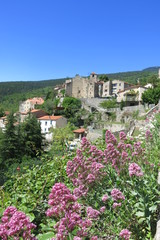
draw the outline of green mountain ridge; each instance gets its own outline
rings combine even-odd
[[[33,97],[35,96],[40,97],[40,96],[45,98],[47,96],[48,92],[53,92],[53,88],[57,85],[63,84],[67,78],[61,78],[59,79],[54,79],[35,81],[26,81],[4,82],[0,82],[0,108],[2,108],[6,110],[10,110],[17,111],[18,109],[19,101],[23,101],[28,98]],[[154,66],[156,67],[151,67],[144,69],[140,71],[130,71],[126,72],[110,73],[105,73],[105,75],[107,75],[109,79],[114,80],[112,79],[117,79],[134,84],[138,83],[138,82],[142,85],[146,84],[151,77],[151,76],[156,75],[158,76],[158,72],[159,66]],[[104,75],[102,74],[98,74],[98,76]]]

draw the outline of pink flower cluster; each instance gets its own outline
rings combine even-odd
[[[153,136],[150,130],[147,130],[145,134],[146,140],[152,140]]]
[[[55,228],[57,232],[56,239],[57,240],[61,240],[66,239],[70,232],[71,233],[76,227],[77,231],[77,240],[88,235],[88,229],[92,224],[91,217],[92,219],[98,216],[98,211],[93,209],[89,209],[88,207],[87,211],[88,217],[84,219],[82,218],[81,213],[82,206],[77,202],[77,198],[76,196],[71,194],[70,190],[62,183],[56,183],[52,188],[52,190],[49,196],[49,199],[48,204],[52,207],[47,210],[46,215],[50,217],[52,216],[57,218],[59,221],[56,223]]]
[[[67,169],[66,169],[68,177],[72,180],[73,184],[78,188],[75,188],[74,193],[77,197],[84,196],[86,195],[88,191],[90,186],[91,186],[96,182],[100,180],[105,174],[103,170],[105,166],[103,164],[103,159],[104,155],[102,151],[97,149],[97,147],[90,144],[86,138],[82,138],[82,150],[78,149],[77,152],[77,156],[72,160],[74,161],[68,161],[67,165]]]
[[[32,235],[31,230],[35,228],[37,226],[30,222],[29,218],[22,212],[17,210],[15,207],[11,206],[5,210],[1,219],[0,230],[0,236],[2,240],[7,240],[9,236],[10,237],[16,240],[18,240],[22,238],[24,239],[35,240],[36,238]]]
[[[109,198],[107,194],[105,194],[104,196],[103,194],[102,201],[105,202],[109,199],[107,198]]]
[[[111,192],[111,195],[114,201],[125,200],[125,198],[121,191],[118,189],[114,188]]]
[[[140,142],[136,142],[133,146],[129,143],[127,141],[126,135],[124,132],[120,132],[119,136],[120,140],[119,144],[118,142],[113,134],[108,130],[106,132],[106,141],[107,145],[105,150],[104,151],[104,162],[107,163],[111,163],[113,168],[115,169],[118,174],[120,174],[131,159],[134,158],[138,160],[144,157],[144,150],[141,146],[141,144]]]
[[[89,219],[97,219],[100,214],[100,212],[96,210],[91,207],[88,207],[87,210],[87,215]]]
[[[126,199],[125,198],[121,191],[118,189],[114,188],[111,192],[111,195],[114,202],[113,204],[113,208],[115,208],[120,207],[122,203],[120,202]]]
[[[131,232],[127,229],[123,229],[120,233],[119,235],[122,239],[129,240],[130,238]]]
[[[123,170],[125,164],[130,160],[128,152],[130,152],[132,148],[133,147],[129,144],[125,143],[125,140],[127,140],[126,135],[124,132],[120,132],[119,136],[121,141],[118,144],[118,142],[114,135],[108,130],[106,132],[106,141],[107,145],[105,150],[104,151],[105,158],[104,159],[105,163],[112,163],[112,167],[114,167],[118,174]],[[110,138],[111,140],[108,139]]]
[[[111,131],[107,130],[105,136],[105,140],[107,144],[112,143],[110,144],[116,145],[117,144],[117,140],[113,134],[112,135]]]
[[[131,176],[135,176],[133,175],[140,177],[138,176],[143,176],[143,173],[140,166],[139,165],[135,163],[131,163],[130,165],[129,163],[129,175]]]

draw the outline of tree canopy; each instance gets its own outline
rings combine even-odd
[[[160,98],[160,87],[156,87],[158,88],[150,88],[143,93],[142,95],[142,99],[144,103],[151,104],[158,104],[158,102]]]

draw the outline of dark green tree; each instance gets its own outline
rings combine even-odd
[[[157,75],[153,75],[148,79],[148,83],[151,83],[153,86],[153,88],[157,87],[159,83],[159,80]]]
[[[109,81],[109,79],[107,75],[105,74],[101,75],[99,78],[100,80],[105,82]]]
[[[1,106],[0,111],[0,117],[3,117],[5,114],[4,110]]]
[[[157,104],[160,98],[160,87],[156,87],[158,88],[150,88],[143,93],[142,95],[142,99],[144,103],[151,104]]]
[[[3,134],[1,141],[1,155],[3,162],[10,159],[15,159],[19,153],[19,138],[16,125],[16,121],[15,117],[13,113],[10,113],[7,118],[7,122],[6,126],[5,131]]]
[[[43,137],[41,133],[41,128],[40,124],[37,120],[35,116],[31,115],[29,115],[25,121],[25,122],[22,123],[22,130],[24,149],[24,155],[29,155],[27,156],[35,157],[41,153],[42,147]]]
[[[74,118],[75,114],[75,113],[79,111],[81,107],[81,101],[78,99],[71,97],[65,97],[62,104],[62,107],[64,107],[64,113],[65,117],[69,118],[67,119],[71,118]]]

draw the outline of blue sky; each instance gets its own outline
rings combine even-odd
[[[139,70],[147,67],[160,65],[160,22],[159,18],[160,6],[160,0],[5,0],[0,2],[0,81],[18,81],[50,79],[65,77],[73,77],[75,74],[86,75],[93,71],[97,73],[106,73]]]

